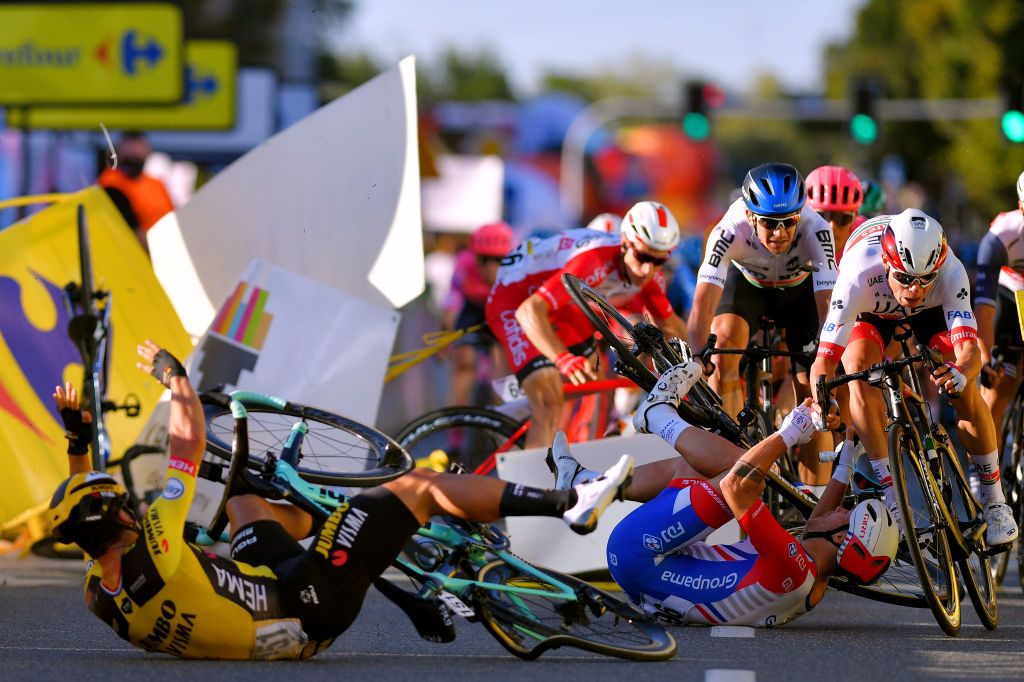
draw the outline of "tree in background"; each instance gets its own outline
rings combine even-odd
[[[881,78],[888,98],[1001,98],[1004,86],[1024,69],[1024,4],[1017,0],[943,0],[869,0],[858,15],[856,31],[846,44],[830,46],[826,55],[827,96],[847,97],[850,76],[867,73]],[[1013,205],[1015,179],[1024,168],[1024,146],[1009,144],[1001,134],[998,120],[896,122],[884,123],[882,141],[870,152],[876,163],[883,154],[896,153],[907,163],[909,175],[924,183],[934,195],[941,195],[947,178],[952,173],[965,188],[969,203],[978,212],[973,231],[978,234],[994,213]]]

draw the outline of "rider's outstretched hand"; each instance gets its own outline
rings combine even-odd
[[[176,376],[187,377],[185,369],[181,362],[170,353],[153,342],[147,339],[143,344],[138,346],[137,350],[140,360],[136,365],[140,370],[153,376],[165,386],[169,388],[171,379]]]
[[[53,396],[63,422],[65,430],[65,436],[69,441],[67,453],[71,455],[83,455],[88,454],[88,449],[93,437],[92,414],[81,410],[80,401],[77,391],[71,383],[67,382],[65,387],[56,386]]]
[[[816,432],[812,418],[812,399],[807,398],[787,415],[780,427],[778,432],[788,448],[809,442]]]

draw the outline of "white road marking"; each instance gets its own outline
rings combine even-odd
[[[735,669],[710,669],[705,672],[705,682],[756,682],[756,676],[755,672],[751,670]]]
[[[712,626],[710,635],[711,637],[736,638],[753,638],[755,635],[755,628],[746,626],[731,626],[726,625],[722,626]]]

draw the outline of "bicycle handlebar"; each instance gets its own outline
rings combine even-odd
[[[884,361],[873,365],[862,371],[835,377],[828,381],[824,375],[818,375],[816,383],[816,394],[818,405],[823,406],[831,403],[831,389],[858,380],[862,380],[874,386],[880,384],[884,376],[892,376],[900,373],[905,368],[920,362],[926,363],[931,371],[944,364],[941,353],[922,344],[918,344],[917,348],[918,352],[910,356],[892,361]]]

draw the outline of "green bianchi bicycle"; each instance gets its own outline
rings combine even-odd
[[[510,552],[508,538],[492,526],[446,517],[426,523],[415,536],[416,551],[393,562],[398,578],[377,578],[374,586],[404,610],[425,640],[444,642],[455,638],[452,614],[481,623],[511,654],[532,660],[551,648],[570,646],[606,655],[636,660],[665,660],[676,654],[676,642],[664,628],[627,602],[571,576],[533,566]],[[236,391],[230,395],[203,394],[207,423],[208,452],[199,473],[205,479],[228,483],[234,480],[238,467],[249,467],[286,500],[322,520],[346,498],[333,486],[368,486],[392,480],[412,469],[413,461],[409,454],[383,433],[343,417],[262,394]],[[224,537],[226,492],[208,530],[190,529],[200,544]]]

